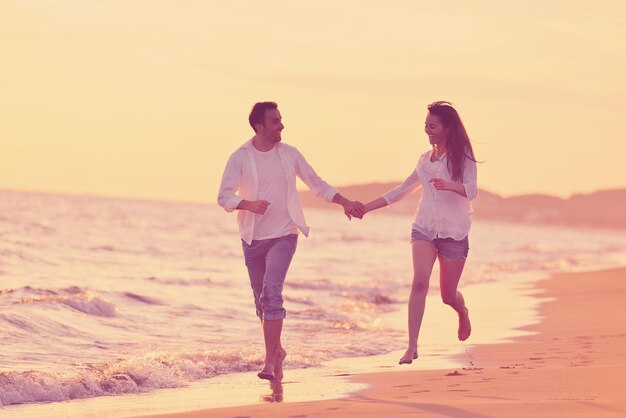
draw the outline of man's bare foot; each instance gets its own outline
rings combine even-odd
[[[267,372],[264,370],[260,372],[256,375],[261,379],[269,380],[271,381],[275,380],[275,378],[274,374],[270,372]]]
[[[402,357],[399,361],[399,365],[406,364],[411,364],[413,360],[418,358],[417,349],[409,348],[408,348],[404,355]]]
[[[266,358],[266,361],[262,370],[262,371],[257,374],[257,376],[261,379],[270,380],[274,380],[275,378],[275,366],[274,362],[270,363],[269,363]]]
[[[469,317],[469,313],[467,308],[465,308],[465,315],[459,315],[459,319],[458,338],[460,341],[464,341],[468,339],[471,333],[471,325]]]
[[[274,374],[275,378],[279,381],[282,380],[283,376],[283,363],[287,355],[286,351],[282,348],[278,348],[275,358]]]

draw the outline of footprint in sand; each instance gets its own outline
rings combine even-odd
[[[457,371],[454,372],[446,374],[446,376],[461,376],[465,374],[460,373]]]

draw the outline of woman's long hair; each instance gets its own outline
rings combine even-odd
[[[469,137],[459,115],[450,102],[444,101],[436,101],[427,106],[428,110],[432,115],[437,116],[443,125],[446,132],[447,166],[453,181],[462,182],[463,180],[464,163],[466,158],[476,162]]]

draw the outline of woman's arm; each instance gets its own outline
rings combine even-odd
[[[388,206],[388,202],[382,197],[378,198],[365,204],[364,207],[364,215],[370,212],[380,208]]]
[[[463,186],[466,192],[466,196],[470,201],[476,198],[478,193],[477,178],[477,166],[476,162],[468,158],[465,163],[464,172]]]
[[[408,177],[399,185],[393,189],[387,192],[378,198],[365,204],[364,211],[364,215],[367,213],[392,204],[403,199],[414,192],[421,187],[420,180],[417,169],[414,169]]]
[[[466,190],[463,184],[459,183],[449,182],[439,178],[433,178],[428,181],[432,183],[437,190],[451,191],[456,193],[464,197],[468,197],[467,196]]]
[[[476,198],[478,192],[477,185],[477,177],[476,162],[468,158],[466,158],[464,166],[463,181],[462,183],[450,182],[444,180],[440,178],[433,178],[429,180],[437,190],[452,191],[470,200],[472,200]]]

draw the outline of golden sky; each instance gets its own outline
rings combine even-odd
[[[409,174],[428,143],[423,130],[426,104],[436,100],[452,100],[461,114],[479,159],[479,186],[505,196],[539,192],[563,196],[600,189],[626,187],[626,78],[626,4],[623,0],[506,2],[491,0],[467,2],[336,0],[309,1],[211,0],[0,0],[0,188],[215,202],[222,171],[229,154],[253,134],[246,121],[250,107],[255,101],[277,100],[284,120],[283,140],[299,148],[322,177],[334,186],[381,181],[400,181]]]

